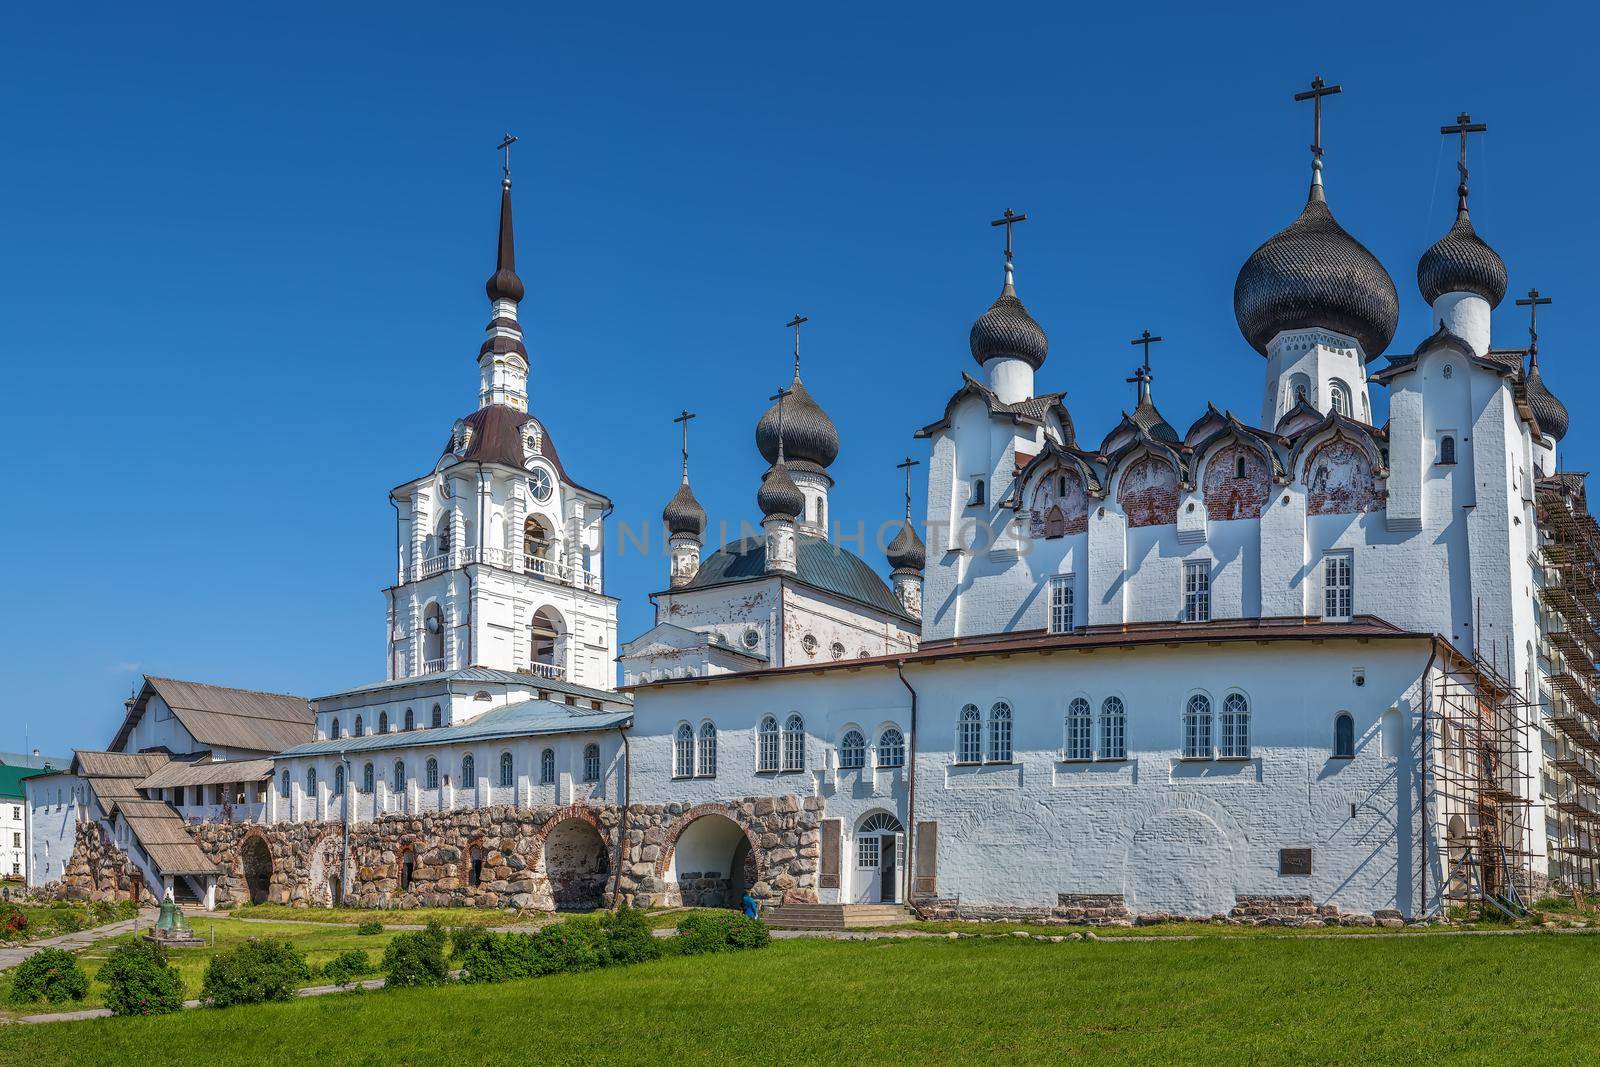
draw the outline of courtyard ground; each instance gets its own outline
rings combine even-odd
[[[1528,933],[1505,936],[1433,936],[1311,939],[1294,937],[1050,943],[1009,938],[847,940],[785,939],[760,952],[672,959],[631,967],[495,985],[353,993],[260,1007],[188,1011],[171,1017],[0,1027],[0,1063],[248,1062],[254,1064],[487,1064],[539,1062],[1049,1062],[1085,1057],[1143,1062],[1368,1063],[1569,1063],[1587,1060],[1600,1037],[1600,940],[1585,934]]]

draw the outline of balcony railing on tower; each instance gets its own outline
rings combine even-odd
[[[582,567],[575,567],[534,554],[524,553],[519,556],[508,549],[494,548],[468,548],[453,552],[426,557],[416,563],[410,580],[417,581],[435,576],[448,570],[474,563],[485,564],[515,573],[520,573],[546,581],[596,593],[602,592],[600,576]]]

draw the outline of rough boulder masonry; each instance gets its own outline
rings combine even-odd
[[[1527,343],[1494,343],[1490,313],[1508,293],[1508,271],[1469,215],[1464,120],[1455,220],[1416,266],[1431,328],[1406,351],[1392,351],[1400,298],[1388,270],[1335,219],[1329,182],[1319,132],[1304,206],[1239,269],[1233,308],[1246,345],[1218,365],[1263,371],[1259,413],[1197,407],[1184,431],[1156,403],[1160,363],[1193,357],[1179,339],[1140,334],[1128,412],[1070,411],[1066,377],[1047,386],[1049,337],[1021,298],[1012,232],[1027,216],[1007,210],[1001,292],[970,328],[966,373],[955,354],[879,354],[888,367],[946,368],[955,391],[911,436],[927,450],[904,461],[905,498],[887,501],[882,562],[829,521],[841,438],[820,399],[844,383],[802,361],[804,316],[794,317],[792,380],[774,396],[752,390],[759,518],[739,538],[715,545],[691,483],[690,410],[676,414],[680,473],[662,515],[667,552],[654,627],[620,645],[605,571],[609,500],[563,459],[595,454],[583,441],[560,450],[532,406],[507,173],[473,411],[454,423],[429,468],[390,491],[397,536],[383,679],[310,700],[151,678],[107,751],[78,751],[69,768],[26,780],[35,825],[52,827],[51,857],[33,865],[70,897],[175,894],[207,901],[547,909],[634,905],[908,905],[921,915],[1101,924],[1187,916],[1228,922],[1394,924],[1472,900],[1513,911],[1549,886],[1595,886],[1600,787],[1596,654],[1600,651],[1600,529],[1588,512],[1583,477],[1558,466],[1569,414],[1544,380],[1535,316],[1550,300],[1530,290]],[[1121,374],[1120,365],[1075,352],[1072,375]],[[1084,297],[1058,293],[1045,301],[1070,318]],[[927,471],[927,497],[912,506],[913,466]],[[1387,421],[1375,421],[1374,391],[1387,390]]]

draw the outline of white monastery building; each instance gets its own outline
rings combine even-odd
[[[1065,381],[1046,389],[1048,337],[1018,296],[1008,209],[1002,292],[970,329],[972,367],[914,436],[928,445],[925,522],[911,508],[880,566],[829,540],[829,497],[841,436],[801,377],[797,315],[793,380],[758,420],[760,532],[707,551],[707,517],[691,489],[685,411],[681,478],[662,515],[669,546],[651,629],[620,646],[604,575],[608,497],[573,480],[531,406],[506,174],[476,410],[457,422],[431,470],[391,491],[399,528],[383,681],[318,698],[271,757],[243,741],[170,736],[133,717],[106,753],[80,752],[64,782],[100,835],[82,834],[61,878],[69,891],[104,894],[129,863],[155,886],[173,874],[222,899],[533,907],[734,903],[746,892],[778,908],[904,903],[924,915],[1032,915],[1070,921],[1122,921],[1137,915],[1420,917],[1469,899],[1513,911],[1551,884],[1595,886],[1599,808],[1600,529],[1588,513],[1582,476],[1558,468],[1569,413],[1543,382],[1534,318],[1526,347],[1496,345],[1490,317],[1509,289],[1505,263],[1477,234],[1468,207],[1465,116],[1444,131],[1462,139],[1455,222],[1419,259],[1416,278],[1433,327],[1406,352],[1392,352],[1400,296],[1386,268],[1335,219],[1323,180],[1319,81],[1311,184],[1299,216],[1246,259],[1235,282],[1234,315],[1262,373],[1260,411],[1192,410],[1186,430],[1158,408],[1146,331],[1133,411],[1098,419],[1070,411]],[[190,853],[150,862],[144,836],[187,825]],[[230,760],[250,768],[212,796],[183,794],[204,766],[211,784]],[[1387,390],[1387,421],[1375,423],[1375,391]]]

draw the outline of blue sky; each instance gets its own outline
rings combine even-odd
[[[1546,380],[1576,410],[1594,385],[1578,308],[1598,283],[1593,214],[1592,12],[1393,5],[853,6],[535,5],[331,13],[322,6],[248,14],[213,5],[154,15],[123,6],[18,9],[0,46],[6,150],[0,172],[0,413],[18,459],[6,497],[11,608],[0,617],[7,710],[0,718],[0,748],[103,746],[140,671],[313,695],[382,677],[384,600],[395,536],[386,491],[432,464],[455,418],[473,408],[504,129],[521,135],[513,159],[532,400],[574,477],[613,496],[621,522],[651,524],[676,483],[678,409],[694,409],[695,488],[714,521],[752,518],[760,467],[752,427],[788,368],[788,317],[807,313],[805,381],[841,428],[834,516],[874,524],[899,510],[899,458],[926,454],[910,432],[936,417],[970,361],[965,334],[1000,286],[1000,238],[986,223],[1008,205],[1032,216],[1017,232],[1018,287],[1053,343],[1038,386],[1065,390],[1082,438],[1096,442],[1132,403],[1130,338],[1146,327],[1169,339],[1155,351],[1157,405],[1182,430],[1208,400],[1257,419],[1263,364],[1237,334],[1230,294],[1239,263],[1304,203],[1310,111],[1289,98],[1318,71],[1346,88],[1326,110],[1327,186],[1336,216],[1388,266],[1402,297],[1398,352],[1428,333],[1414,263],[1451,222],[1455,149],[1434,131],[1464,108],[1491,126],[1472,150],[1475,223],[1507,260],[1514,294],[1536,285],[1557,299],[1540,321]],[[625,638],[647,627],[666,561],[612,553],[609,577]],[[1596,434],[1578,417],[1563,450],[1567,468],[1591,466]],[[1522,344],[1526,318],[1508,299],[1495,316],[1496,343]]]

